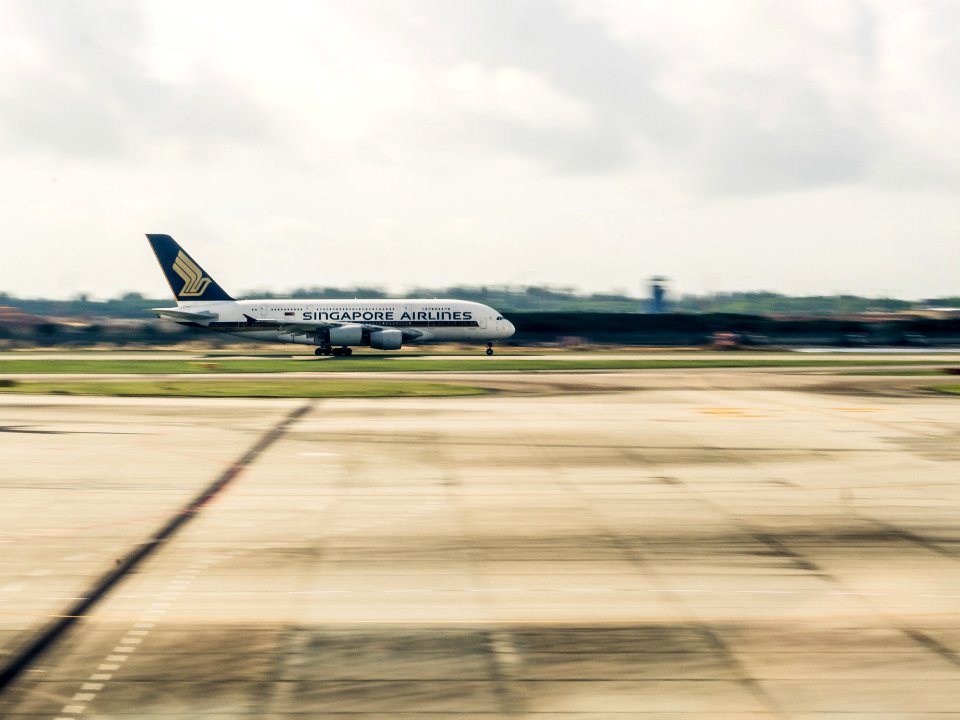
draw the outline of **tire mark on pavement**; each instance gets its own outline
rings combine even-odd
[[[23,672],[81,619],[119,583],[172,538],[210,502],[233,481],[263,452],[283,436],[292,425],[313,407],[313,403],[308,403],[295,409],[268,431],[242,456],[230,466],[179,511],[175,513],[148,539],[137,546],[110,571],[99,578],[79,600],[65,610],[63,614],[39,632],[34,639],[10,657],[0,671],[0,693],[20,677]]]

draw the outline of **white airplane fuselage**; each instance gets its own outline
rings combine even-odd
[[[488,342],[512,337],[515,330],[512,323],[491,307],[475,302],[449,299],[355,300],[263,299],[214,302],[181,303],[166,314],[159,308],[159,313],[174,321],[258,341],[323,345],[325,340],[331,345],[369,345],[370,326],[400,330],[404,344],[432,342]],[[178,320],[173,313],[186,313],[209,317]],[[360,342],[338,342],[338,338],[348,339],[351,332],[355,338],[357,334],[359,328]],[[326,334],[318,331],[318,324],[331,324]]]

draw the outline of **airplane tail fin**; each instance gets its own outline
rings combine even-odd
[[[166,277],[168,283],[178,303],[205,301],[233,301],[232,297],[223,290],[180,246],[171,236],[163,234],[147,234],[147,238]]]

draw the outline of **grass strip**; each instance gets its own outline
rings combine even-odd
[[[218,359],[202,360],[170,359],[122,359],[112,360],[58,359],[46,360],[30,359],[0,360],[0,375],[15,374],[192,374],[237,373],[329,372],[453,372],[507,371],[511,372],[723,368],[796,368],[835,367],[848,369],[855,366],[876,367],[896,365],[918,367],[943,365],[943,360],[921,360],[797,359],[731,358],[681,359],[526,359],[517,357],[465,359],[461,360],[368,356],[355,356],[351,358]]]
[[[927,389],[929,389],[940,393],[956,395],[960,395],[960,385],[943,385],[939,386],[932,386]]]
[[[18,381],[0,386],[1,393],[46,394],[77,396],[144,397],[250,398],[362,398],[464,396],[484,394],[490,391],[484,388],[466,385],[420,382],[349,380],[298,380],[276,379],[251,380],[154,380],[136,380]]]
[[[940,368],[917,369],[907,369],[892,367],[886,370],[858,370],[860,371],[846,370],[837,374],[847,376],[882,376],[897,377],[902,376],[906,377],[913,376],[943,376],[943,372]]]

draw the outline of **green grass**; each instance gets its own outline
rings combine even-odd
[[[634,358],[614,359],[548,359],[515,357],[471,358],[461,360],[370,356],[361,355],[350,358],[323,358],[209,359],[199,360],[177,359],[120,359],[112,360],[76,359],[0,359],[0,376],[11,374],[184,374],[316,372],[390,372],[569,371],[700,368],[827,367],[848,368],[852,366],[880,367],[893,365],[918,367],[942,365],[943,360],[851,359],[800,358],[794,359],[751,357],[747,358],[659,359]]]
[[[258,380],[139,380],[18,381],[10,385],[0,385],[0,393],[46,394],[125,397],[192,397],[273,398],[337,398],[467,396],[488,393],[488,389],[466,385],[421,382],[350,380],[292,380],[279,378]]]
[[[890,369],[882,370],[870,370],[844,371],[838,374],[846,376],[933,376],[943,375],[943,371],[938,368],[918,369],[907,369],[892,367]]]
[[[960,395],[960,385],[944,385],[940,386],[933,386],[928,389],[941,393],[956,395]]]

